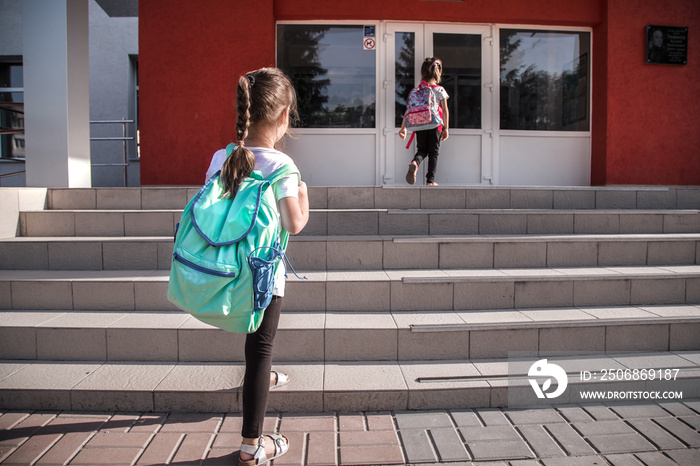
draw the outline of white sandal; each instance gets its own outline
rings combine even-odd
[[[283,372],[272,371],[272,373],[276,374],[276,383],[269,388],[274,389],[280,387],[289,383],[290,382],[290,378],[288,374],[282,373]]]
[[[255,466],[264,464],[281,456],[287,452],[289,448],[289,440],[284,436],[277,434],[270,434],[261,436],[257,445],[251,445],[242,443],[240,449],[241,452],[253,455],[253,459],[245,461],[239,459],[239,466]],[[265,452],[266,437],[271,439],[274,443],[275,451],[272,457],[268,458]]]

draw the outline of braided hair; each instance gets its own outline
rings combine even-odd
[[[244,146],[251,125],[276,125],[277,119],[282,112],[289,108],[290,112],[290,123],[297,119],[297,107],[296,94],[289,78],[280,70],[276,68],[263,68],[246,74],[238,79],[237,94],[236,148],[223,164],[220,177],[223,184],[225,196],[234,197],[243,179],[249,176],[255,167],[255,158],[252,152]]]

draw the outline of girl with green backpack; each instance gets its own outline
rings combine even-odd
[[[297,116],[296,93],[290,80],[281,70],[274,68],[264,68],[249,73],[239,78],[237,89],[237,121],[236,125],[237,143],[225,161],[220,151],[214,154],[208,174],[221,170],[220,179],[224,185],[226,195],[234,196],[243,180],[251,175],[253,170],[260,171],[266,179],[281,168],[294,163],[289,156],[275,149],[276,145],[288,131],[290,124]],[[243,387],[243,413],[242,442],[239,459],[241,465],[248,466],[263,464],[285,453],[289,447],[289,439],[280,435],[262,435],[270,385],[278,386],[289,381],[285,374],[271,372],[272,347],[279,321],[285,284],[284,267],[280,265],[275,274],[273,298],[263,315],[262,323],[254,333],[247,334],[245,348],[246,369]],[[272,188],[278,205],[282,226],[290,235],[299,234],[310,218],[307,185],[295,174],[285,177],[275,183]]]

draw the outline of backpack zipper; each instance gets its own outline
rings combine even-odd
[[[191,268],[197,271],[207,274],[220,277],[235,278],[238,274],[235,272],[225,272],[209,269],[194,263],[184,258],[176,252],[173,255],[174,259]]]

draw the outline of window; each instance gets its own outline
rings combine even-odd
[[[375,52],[363,48],[364,30],[363,25],[290,25],[284,24],[277,27],[277,66],[289,75],[297,91],[300,119],[299,128],[375,128],[376,88],[376,61]]]
[[[554,31],[511,29],[500,29],[500,129],[558,131],[589,131],[590,125],[589,107],[590,45],[590,33],[577,31]]]
[[[0,60],[0,157],[4,158],[25,157],[24,121],[23,98],[23,67],[20,63]]]
[[[477,129],[481,127],[481,34],[457,34],[435,33],[433,37],[433,56],[441,58],[444,67],[441,84],[445,89],[450,97],[447,101],[450,120],[450,128],[462,128]]]

